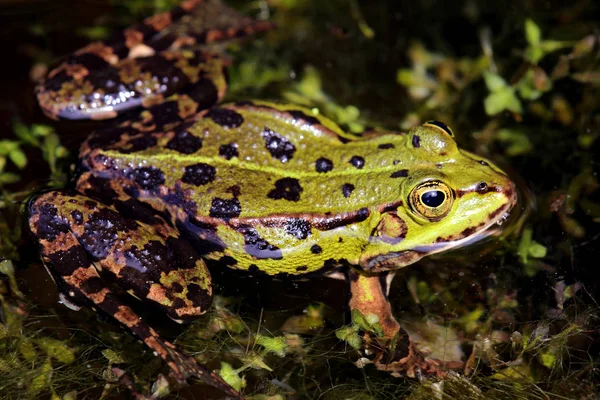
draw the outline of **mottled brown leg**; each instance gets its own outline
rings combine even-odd
[[[176,238],[172,229],[156,220],[157,226],[142,223],[124,218],[112,208],[78,194],[71,195],[58,192],[48,192],[29,203],[29,225],[32,234],[38,242],[42,258],[47,268],[68,297],[78,302],[87,300],[97,308],[115,319],[125,326],[168,364],[176,378],[182,381],[193,376],[235,398],[241,398],[240,394],[221,378],[162,338],[133,311],[119,296],[114,286],[106,278],[120,278],[121,289],[129,290],[140,298],[161,302],[151,296],[160,289],[152,284],[147,287],[135,286],[125,280],[133,278],[135,270],[143,271],[148,274],[146,280],[160,281],[160,276],[165,276],[165,268],[161,267],[154,271],[151,264],[159,261],[150,253],[146,256],[134,257],[134,252],[150,248],[142,247],[144,243],[152,242],[155,249],[166,246],[158,255],[173,268],[172,273],[182,272],[185,277],[183,282],[199,282],[202,271],[196,269],[196,260]],[[175,252],[183,253],[185,260],[170,256]],[[185,276],[186,272],[193,273],[193,276]],[[152,272],[160,272],[156,277]],[[129,250],[130,256],[124,255]],[[144,276],[139,276],[141,282]]]
[[[365,274],[350,270],[348,276],[350,287],[350,297],[349,304],[350,310],[359,310],[363,315],[374,314],[379,317],[379,323],[383,329],[383,338],[365,332],[363,346],[365,355],[369,356],[379,370],[387,371],[396,376],[405,375],[411,377],[426,375],[443,375],[447,372],[441,368],[443,363],[437,360],[427,359],[417,348],[406,331],[399,324],[394,317],[387,296],[392,277],[382,273],[371,275]]]

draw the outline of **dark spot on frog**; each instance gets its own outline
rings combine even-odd
[[[109,129],[105,129],[98,131],[94,133],[89,137],[85,143],[89,146],[90,149],[94,149],[99,148],[103,149],[110,148],[121,140],[122,136],[126,135],[130,136],[139,133],[136,129],[130,126],[124,126],[122,127],[114,127]]]
[[[294,269],[298,272],[308,271],[306,270],[308,270],[308,266],[304,265],[306,266],[299,266]]]
[[[244,236],[245,244],[244,248],[248,254],[258,259],[281,259],[283,258],[281,250],[276,246],[271,244],[261,237],[257,231],[257,230],[250,226],[241,226],[236,229]]]
[[[299,201],[300,197],[300,194],[303,190],[297,178],[283,178],[275,181],[275,188],[268,193],[267,197],[275,200],[284,199],[290,201]]]
[[[343,243],[343,238],[342,237],[338,237],[338,243]]]
[[[236,128],[242,125],[244,121],[243,116],[235,111],[230,109],[222,108],[211,108],[206,115],[206,117],[210,118],[217,124],[227,129]]]
[[[119,214],[126,218],[135,219],[136,221],[151,225],[160,225],[165,223],[149,205],[140,202],[130,197],[127,201],[116,201],[114,206]]]
[[[181,179],[182,183],[190,184],[196,186],[201,186],[209,183],[214,181],[216,174],[216,168],[208,164],[202,163],[197,163],[185,167],[185,171]]]
[[[349,183],[345,183],[341,188],[343,196],[346,198],[350,197],[351,194],[355,188],[355,186],[354,185]]]
[[[81,225],[83,222],[83,215],[80,211],[76,210],[75,210],[71,212],[71,216],[73,220],[73,222],[77,225]]]
[[[331,171],[333,169],[333,165],[332,161],[326,158],[322,157],[318,159],[317,159],[315,163],[315,167],[317,172],[323,173]]]
[[[400,160],[396,159],[393,161],[393,165],[396,165],[400,163]]]
[[[415,148],[420,148],[420,136],[416,135],[413,135],[412,140],[412,146]]]
[[[195,218],[191,217],[185,223],[179,222],[176,224],[179,231],[185,235],[185,239],[192,244],[198,254],[201,256],[215,252],[222,253],[226,247],[225,243],[223,243],[216,232],[216,228],[213,226],[200,221]]]
[[[292,159],[296,150],[295,146],[286,138],[269,129],[266,125],[261,135],[265,142],[265,146],[273,158],[279,159],[283,163],[285,163]]]
[[[401,169],[403,170],[399,170],[391,174],[390,177],[391,178],[407,177],[408,175],[408,170],[406,169]]]
[[[310,250],[312,254],[318,254],[322,253],[322,249],[319,245],[315,244],[311,246]]]
[[[81,267],[85,268],[90,265],[90,261],[84,249],[80,246],[75,246],[65,250],[58,251],[46,255],[50,264],[57,273],[62,276],[68,276]]]
[[[351,165],[358,169],[362,169],[364,167],[365,161],[363,157],[357,156],[353,156],[349,161]]]
[[[210,306],[212,302],[212,297],[208,291],[204,289],[196,283],[191,283],[187,285],[188,292],[187,293],[187,297],[195,306],[199,306],[203,310],[207,310]],[[192,316],[188,319],[196,319],[196,316]],[[186,320],[185,316],[183,319]]]
[[[148,277],[158,274],[159,277],[162,271],[166,273],[172,270],[182,267],[169,256],[167,246],[156,240],[150,240],[140,249],[136,244],[124,252],[126,266],[131,268],[140,273],[144,274]],[[136,273],[132,271],[127,271],[127,273],[121,273],[122,276],[131,276]]]
[[[82,236],[78,238],[80,243],[94,260],[103,259],[109,254],[119,237],[119,233],[132,231],[137,228],[137,223],[133,220],[127,219],[117,212],[107,208],[101,208],[100,210],[92,214],[84,225],[84,231]]]
[[[184,289],[184,288],[180,283],[176,282],[172,282],[169,287],[170,287],[171,290],[176,293],[182,293]]]
[[[233,197],[238,197],[241,193],[241,189],[239,185],[232,185],[226,189],[226,193],[228,193],[232,194]]]
[[[237,260],[231,256],[225,255],[218,260],[219,264],[226,266],[233,266],[237,264]]]
[[[104,178],[93,175],[87,177],[87,182],[90,186],[84,190],[84,194],[89,196],[101,200],[105,204],[109,205],[118,197],[116,192],[111,188],[111,182],[109,178]]]
[[[301,218],[293,218],[286,222],[285,227],[285,232],[291,235],[300,240],[306,239],[307,237],[311,235],[311,227],[310,223],[306,220]]]
[[[219,155],[227,160],[229,160],[233,158],[234,157],[239,157],[238,146],[236,143],[229,143],[231,144],[221,145],[219,148]]]
[[[323,264],[323,269],[320,271],[324,272],[327,270],[331,270],[347,264],[347,260],[342,258],[342,259],[337,260],[332,258],[325,260]]]
[[[107,288],[107,284],[101,277],[97,276],[93,276],[85,280],[81,283],[81,291],[87,294],[91,294],[98,293]]]
[[[377,148],[382,149],[391,149],[395,147],[392,143],[384,143],[377,146],[379,147]]]
[[[163,197],[164,201],[168,204],[179,208],[184,210],[188,215],[196,215],[197,211],[197,205],[194,201],[189,199],[179,184],[176,184],[174,188],[169,190],[168,194]]]
[[[293,116],[294,120],[302,119],[304,122],[310,125],[316,125],[320,124],[320,122],[316,117],[307,115],[302,111],[298,110],[288,110],[287,112]]]
[[[88,208],[91,209],[95,209],[98,205],[98,203],[92,200],[85,200],[83,204]]]
[[[51,204],[42,204],[37,211],[39,217],[35,234],[42,239],[49,241],[54,241],[59,234],[69,232],[68,226],[65,220],[57,214],[57,208]],[[39,206],[34,202],[30,207],[34,210]]]
[[[156,138],[155,138],[148,133],[145,133],[141,136],[136,137],[131,139],[121,147],[120,147],[118,151],[124,154],[128,154],[144,150],[150,147],[156,146],[157,142]]]
[[[177,101],[168,101],[163,103],[151,106],[149,110],[153,117],[153,121],[159,129],[168,124],[176,123],[182,120],[179,114],[179,106]]]
[[[165,97],[187,86],[190,82],[188,78],[182,70],[178,67],[174,61],[166,58],[159,53],[145,57],[138,57],[135,61],[140,70],[141,75],[148,74],[162,85],[161,92]]]
[[[164,183],[165,179],[163,172],[159,169],[155,167],[142,167],[133,170],[128,174],[128,178],[131,179],[144,190],[153,191],[157,190],[159,186]]]
[[[211,206],[209,213],[210,217],[218,218],[228,220],[228,219],[238,217],[241,213],[241,205],[238,199],[235,198],[231,199],[224,199],[216,197],[212,199]]]
[[[219,98],[218,91],[214,83],[209,79],[203,77],[196,82],[186,93],[198,104],[198,110],[206,109],[217,103]]]
[[[196,152],[202,148],[202,139],[193,135],[189,132],[187,130],[191,124],[184,123],[180,126],[176,128],[176,132],[174,137],[167,143],[166,148],[176,151],[183,154],[192,154]]]
[[[479,160],[480,165],[487,166],[489,166],[489,163],[484,160]]]

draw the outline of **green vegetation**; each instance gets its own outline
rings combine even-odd
[[[399,2],[270,0],[232,3],[244,11],[273,19],[280,28],[245,43],[232,45],[229,99],[273,98],[305,105],[328,115],[356,135],[372,125],[401,131],[431,119],[443,120],[452,128],[463,146],[496,161],[513,173],[521,189],[520,214],[508,225],[504,237],[465,250],[425,260],[399,272],[391,291],[391,301],[400,323],[422,333],[424,345],[466,359],[464,374],[451,374],[443,380],[406,380],[389,376],[357,361],[362,331],[376,333],[382,328],[371,317],[353,314],[351,324],[343,326],[343,309],[338,305],[345,286],[333,280],[316,279],[314,283],[267,282],[259,277],[251,289],[246,281],[216,278],[218,293],[212,312],[183,329],[154,316],[169,338],[181,334],[175,343],[221,374],[229,383],[255,399],[281,399],[293,393],[297,398],[348,399],[524,399],[595,398],[598,394],[598,331],[600,310],[594,292],[600,288],[593,279],[600,250],[600,185],[597,180],[600,127],[599,23],[590,18],[600,10],[594,2],[577,1],[545,10],[523,3],[518,10],[488,10],[479,2],[455,1],[455,7]],[[133,389],[152,398],[177,398],[179,389],[161,374],[167,368],[127,333],[88,310],[75,313],[57,304],[56,292],[49,301],[38,294],[54,290],[22,228],[23,204],[36,189],[67,186],[78,144],[88,130],[64,138],[61,126],[28,111],[15,113],[0,142],[0,392],[2,398],[47,398],[68,400],[109,397]],[[160,9],[167,9],[174,1],[130,1],[126,7],[117,2],[94,20],[72,21],[68,29],[49,19],[29,27],[32,36],[23,36],[21,47],[28,60],[24,70],[42,67],[57,44],[50,39],[63,28],[79,34],[79,40],[104,38],[115,29]],[[195,384],[180,398],[199,398],[205,389]],[[27,70],[21,80],[25,91],[32,92]],[[283,306],[263,299],[280,296]],[[458,30],[470,32],[470,37],[459,36]],[[14,100],[0,97],[2,106]]]

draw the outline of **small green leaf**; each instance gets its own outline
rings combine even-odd
[[[0,140],[0,155],[2,155],[6,156],[19,147],[19,143],[18,141],[10,140]]]
[[[11,160],[19,169],[23,169],[27,164],[27,158],[24,152],[18,148],[10,152],[8,156]]]
[[[530,246],[528,250],[529,255],[530,255],[535,258],[541,258],[545,257],[547,253],[547,249],[542,245],[534,241],[533,241]]]
[[[119,353],[111,349],[105,349],[101,351],[102,355],[108,360],[110,364],[119,364],[126,363],[126,361],[123,356]]]
[[[505,152],[507,156],[512,157],[521,155],[526,154],[533,150],[533,146],[530,141],[526,133],[520,130],[516,129],[500,129],[496,135],[496,139],[501,142],[506,146],[507,146]]]
[[[234,370],[232,366],[225,362],[221,362],[221,369],[217,371],[220,376],[231,386],[238,391],[242,391],[240,390],[247,385],[244,377],[240,377],[238,370]]]
[[[20,180],[20,176],[14,173],[3,172],[1,173],[0,174],[0,185],[3,185],[15,183],[19,181]]]
[[[556,361],[556,357],[554,354],[548,353],[543,353],[541,354],[540,354],[539,358],[542,364],[546,367],[550,369],[552,368]]]
[[[39,146],[39,142],[35,136],[33,130],[28,128],[25,124],[19,122],[15,122],[13,126],[13,130],[16,136],[24,142],[24,143],[35,146]]]
[[[25,360],[31,362],[35,361],[37,354],[33,345],[28,339],[24,338],[19,342],[18,348],[19,346],[19,351]]]
[[[44,337],[45,338],[36,339],[36,344],[44,350],[48,356],[63,364],[67,364],[71,363],[75,360],[75,356],[73,351],[62,341],[55,339]]]
[[[268,366],[261,355],[255,353],[251,353],[247,355],[240,357],[241,361],[243,362],[245,366],[255,369],[263,369],[271,372],[273,369]]]
[[[512,111],[518,114],[522,114],[522,106],[520,101],[515,94],[515,88],[507,87],[502,90],[495,91],[489,94],[484,101],[484,106],[485,110],[488,115],[495,115],[506,110]]]
[[[273,337],[269,337],[257,334],[255,338],[256,344],[263,346],[267,353],[273,353],[281,357],[285,357],[288,347],[287,341],[284,336]]]
[[[362,330],[373,333],[378,337],[383,337],[383,329],[379,323],[379,317],[375,314],[371,314],[363,315],[358,309],[353,309],[351,312],[352,324]]]
[[[49,388],[51,380],[53,369],[50,361],[46,361],[40,368],[35,371],[37,375],[32,379],[27,388],[29,398],[37,398],[40,393],[44,390]]]
[[[351,326],[345,326],[335,330],[335,334],[337,338],[348,343],[352,348],[356,349],[360,349],[362,345],[362,341],[356,330]]]
[[[532,20],[528,18],[525,22],[525,34],[527,40],[531,46],[536,46],[540,44],[541,40],[541,31],[538,25]]]
[[[507,85],[505,80],[499,75],[486,70],[484,70],[483,73],[484,80],[487,87],[490,92],[495,92],[505,88]]]

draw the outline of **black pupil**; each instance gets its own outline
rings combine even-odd
[[[445,196],[444,192],[437,190],[433,190],[422,193],[421,200],[426,206],[434,208],[439,206],[445,201]]]
[[[448,135],[453,136],[452,132],[448,127],[447,125],[439,121],[432,120],[427,122],[429,124],[434,125],[440,128],[445,131]]]

